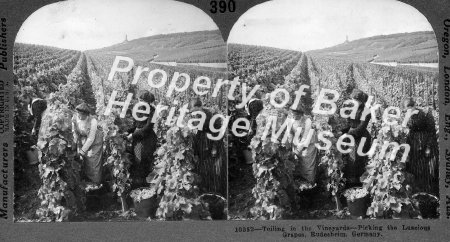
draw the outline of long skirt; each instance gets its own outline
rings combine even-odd
[[[439,195],[439,161],[439,153],[438,146],[435,134],[430,132],[415,132],[411,131],[407,140],[407,142],[410,146],[410,152],[408,156],[409,158],[406,164],[406,171],[414,176],[413,192],[427,192],[435,195]]]
[[[87,152],[84,158],[84,172],[87,178],[91,181],[99,184],[102,180],[102,169],[103,139],[103,133],[100,129],[96,134],[95,140]],[[81,137],[82,145],[86,141],[86,137]]]
[[[316,175],[318,164],[319,159],[318,154],[318,149],[314,146],[317,141],[317,137],[315,134],[311,139],[310,144],[297,158],[296,166],[295,168],[294,175],[302,177],[305,180],[311,183],[315,183],[316,181]]]
[[[194,139],[194,152],[197,154],[198,158],[196,165],[195,171],[201,178],[201,184],[199,185],[201,192],[206,193],[208,192],[217,193],[225,197],[226,189],[226,176],[227,172],[226,159],[226,153],[223,142],[222,140],[216,141],[211,140],[207,137],[207,133],[203,131],[199,131]]]
[[[361,143],[362,137],[365,137],[366,139],[362,149],[363,153],[365,153],[369,151],[371,147],[372,141],[370,134],[367,130],[365,130],[363,136],[357,139],[355,139],[355,146],[353,146],[351,152],[342,156],[346,164],[343,171],[344,172],[344,176],[347,180],[347,185],[354,186],[352,185],[361,184],[360,177],[364,174],[366,166],[369,160],[367,156],[362,156],[358,155],[357,151]]]
[[[157,143],[157,138],[156,134],[152,131],[151,133],[142,140],[136,141],[133,143],[134,161],[131,168],[131,176],[135,181],[141,185],[145,184],[144,182],[146,177],[150,173],[153,168],[154,162],[154,153],[156,149]]]

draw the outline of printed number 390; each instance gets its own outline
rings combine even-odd
[[[215,14],[215,13],[219,12],[221,13],[230,12],[234,12],[235,10],[235,4],[234,0],[227,0],[229,1],[221,0],[219,1],[213,0],[210,2],[210,6],[211,6],[210,12]]]

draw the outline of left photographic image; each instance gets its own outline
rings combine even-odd
[[[217,26],[203,11],[191,5],[174,1],[159,0],[143,1],[97,0],[93,1],[75,0],[46,5],[30,15],[21,27],[14,44],[14,144],[14,222],[100,221],[205,220],[227,220],[227,138],[225,134],[228,88],[220,82],[227,78],[227,47]]]

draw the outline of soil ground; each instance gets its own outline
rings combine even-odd
[[[15,176],[14,211],[14,222],[32,222],[37,221],[38,218],[36,212],[40,205],[40,200],[37,195],[40,185],[39,173],[37,165],[35,165],[26,167]],[[71,218],[71,221],[131,221],[145,221],[145,218],[140,218],[135,214],[132,201],[128,201],[128,203],[131,208],[128,212],[122,214],[121,205],[114,193],[106,191],[95,200],[88,201],[87,210],[82,212]]]
[[[243,157],[238,157],[230,152],[229,175],[229,217],[233,220],[240,220],[251,219],[250,209],[254,206],[255,200],[252,193],[252,189],[255,184],[255,180],[252,169],[252,165],[245,164]],[[318,186],[314,191],[307,191],[300,195],[300,210],[294,212],[291,217],[285,219],[352,219],[346,207],[341,211],[336,211],[336,205],[329,192],[322,187]]]

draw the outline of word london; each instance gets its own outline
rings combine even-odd
[[[299,138],[302,132],[302,127],[296,128],[294,138],[289,141],[288,136],[291,131],[294,120],[288,117],[278,131],[276,131],[277,116],[272,116],[268,118],[261,140],[264,140],[272,127],[271,142],[279,142],[278,138],[286,128],[281,143],[292,142],[296,145],[300,144]],[[222,87],[229,85],[227,99],[235,100],[234,93],[239,85],[241,87],[242,99],[240,104],[236,104],[236,108],[243,108],[247,102],[251,100],[261,85],[255,85],[249,93],[247,93],[247,84],[239,82],[239,77],[235,77],[233,81],[218,79],[213,90],[212,97],[216,98]],[[317,115],[333,115],[337,109],[336,103],[340,95],[336,90],[322,88],[315,102],[312,112]],[[148,85],[152,88],[160,88],[166,85],[169,76],[164,70],[156,69],[150,71],[148,67],[137,66],[132,83],[136,84],[143,73],[148,72]],[[212,134],[207,134],[208,139],[219,140],[224,136],[231,117],[220,114],[215,114],[210,120],[208,125]],[[174,72],[165,96],[169,97],[175,92],[184,92],[189,88],[191,81],[190,74]],[[116,73],[128,73],[134,66],[134,61],[129,57],[116,56],[107,80],[112,82]],[[116,100],[117,92],[113,90],[104,115],[110,115],[113,106],[122,106],[120,117],[124,118],[133,97],[133,93],[128,93],[126,100],[122,102]],[[276,108],[283,108],[290,102],[290,95],[287,90],[279,88],[270,93],[270,104]],[[171,107],[165,125],[175,124],[180,127],[184,127],[185,116],[189,113],[188,104],[184,104],[179,110],[179,115],[175,119],[176,107]],[[200,76],[193,81],[192,89],[199,96],[206,95],[211,87],[210,77]],[[355,119],[359,103],[350,99],[343,102],[345,107],[340,109],[340,117],[345,118]],[[338,140],[336,147],[342,153],[350,153],[355,143],[354,137],[344,133]],[[385,109],[382,116],[383,122],[389,125],[395,124],[400,117],[400,108],[391,106]],[[190,113],[194,117],[202,116],[198,118],[191,118],[187,123],[188,128],[203,130],[207,115],[201,111],[195,111]],[[389,146],[393,146],[391,160],[402,146],[404,150],[401,162],[405,162],[410,149],[408,144],[399,144],[395,142],[384,142],[382,150],[383,157]],[[250,121],[245,118],[238,118],[233,122],[232,131],[235,136],[240,137],[247,136],[247,132],[238,132],[238,130],[250,130]],[[376,122],[376,110],[380,108],[380,104],[371,105],[374,96],[369,96],[360,119],[365,120],[367,115],[371,114],[371,122]],[[139,121],[147,120],[147,117],[138,117],[137,113],[150,114],[150,105],[145,102],[139,102],[132,108],[132,117]],[[326,137],[334,137],[333,133],[327,131],[318,133],[318,140],[327,145],[323,146],[316,142],[315,146],[321,150],[328,150],[332,143]],[[306,94],[305,90],[309,89],[309,85],[301,85],[295,93],[295,98],[290,109],[296,110],[302,96]],[[357,150],[360,156],[373,156],[377,143],[375,139],[370,150],[365,154],[361,151],[366,141],[363,137]],[[170,108],[165,105],[157,105],[155,113],[150,122],[155,123],[161,112]],[[408,110],[402,124],[404,128],[411,116],[419,112]],[[316,130],[311,129],[305,137],[307,146]],[[220,128],[213,127],[218,118],[223,121]],[[276,99],[279,93],[285,94],[283,100]],[[160,78],[157,83],[154,81],[156,73]],[[119,67],[120,62],[126,62],[125,67]],[[184,81],[180,86],[180,77],[183,77]],[[331,108],[323,109],[324,104]],[[174,101],[174,105],[178,105],[178,101]],[[351,141],[345,143],[344,138]],[[344,146],[349,148],[343,150]],[[330,100],[329,96],[334,96]],[[305,138],[301,142],[304,144]]]

